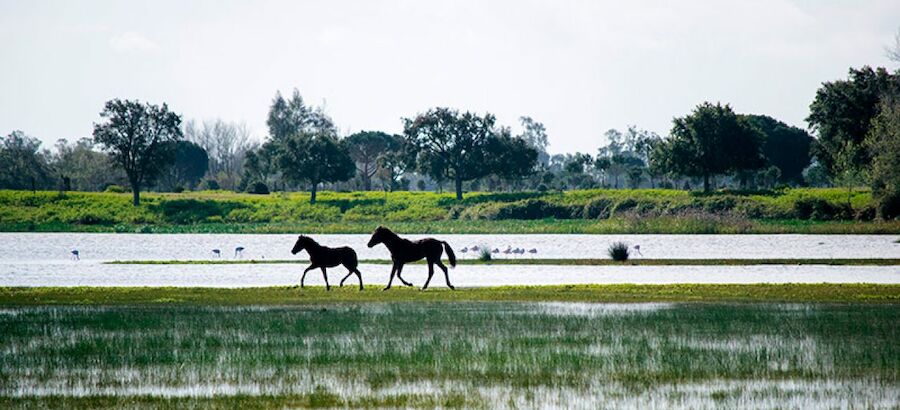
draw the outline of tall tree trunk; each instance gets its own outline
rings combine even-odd
[[[132,179],[131,183],[133,196],[133,206],[137,207],[140,203],[140,184]]]
[[[461,200],[463,199],[462,186],[463,182],[461,178],[462,177],[457,176],[456,178],[455,176],[455,182],[456,198],[457,200]]]
[[[704,180],[704,192],[707,193],[710,191],[710,175],[705,173],[703,176]]]
[[[312,183],[310,193],[311,191],[310,204],[316,204],[317,183],[313,182],[315,183]]]

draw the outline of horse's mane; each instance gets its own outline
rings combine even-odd
[[[298,240],[303,241],[306,246],[308,247],[310,246],[318,248],[321,247],[314,239],[308,236],[304,235],[300,235],[298,239]]]
[[[393,239],[397,239],[401,238],[395,233],[388,228],[383,226],[380,226],[376,229],[379,231],[384,235],[385,235]]]

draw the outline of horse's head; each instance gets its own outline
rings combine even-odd
[[[388,229],[382,226],[380,226],[375,229],[367,245],[370,249],[376,245],[384,242],[384,239],[388,232],[390,232]]]
[[[291,252],[291,253],[296,255],[298,253],[304,250],[309,239],[309,238],[304,235],[300,235],[293,248]]]

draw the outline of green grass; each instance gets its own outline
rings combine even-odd
[[[395,288],[387,292],[370,288],[362,292],[349,288],[337,288],[328,292],[322,287],[273,287],[228,289],[214,288],[154,287],[0,287],[0,306],[67,305],[211,305],[219,306],[246,305],[304,305],[326,303],[403,302],[471,302],[494,301],[542,302],[550,301],[569,302],[755,302],[900,303],[900,285],[860,284],[824,284],[695,284],[643,285],[627,284],[605,285],[514,286],[467,288],[454,291],[444,289],[431,289],[424,291],[412,288]]]
[[[897,407],[900,384],[900,319],[897,304],[607,304],[494,302],[436,303],[385,303],[291,306],[61,306],[9,307],[0,312],[0,407],[183,408],[448,407],[452,408],[545,407],[668,407],[709,408],[772,407],[776,408]]]
[[[484,260],[485,259],[458,259],[457,264],[462,265],[542,265],[565,266],[733,266],[756,265],[820,265],[843,266],[900,266],[900,259],[892,258],[827,259],[803,259],[781,258],[759,259],[631,259],[625,262],[618,262],[611,259],[551,259],[529,258],[501,258]],[[255,264],[309,264],[307,260],[272,260],[209,259],[205,260],[128,260],[104,262],[105,264],[144,265],[202,265]],[[383,259],[372,259],[368,260],[359,260],[360,264],[392,264],[392,261]],[[413,264],[424,264],[426,261],[418,261]]]
[[[212,191],[181,193],[144,193],[141,207],[131,207],[129,194],[72,192],[63,195],[53,192],[0,191],[0,231],[62,231],[172,233],[368,233],[379,224],[386,224],[403,233],[788,233],[900,233],[900,221],[870,221],[873,214],[871,195],[867,190],[856,190],[851,199],[852,208],[846,206],[846,192],[840,189],[788,189],[779,191],[746,193],[722,192],[707,195],[676,190],[643,189],[639,190],[590,190],[559,192],[469,193],[463,201],[456,201],[451,195],[426,192],[321,192],[317,204],[309,205],[307,192],[257,195]]]

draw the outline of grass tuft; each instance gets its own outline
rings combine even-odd
[[[629,244],[622,242],[614,242],[609,246],[608,250],[608,254],[613,261],[619,262],[623,262],[627,261],[630,255]]]

